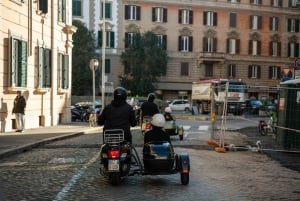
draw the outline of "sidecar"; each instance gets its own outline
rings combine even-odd
[[[173,149],[173,146],[169,142],[163,141],[155,141],[157,142],[152,142],[144,144],[143,153],[143,165],[144,163],[143,174],[146,175],[156,175],[173,174],[180,173],[181,177],[181,181],[182,185],[187,185],[189,182],[189,174],[190,168],[189,157],[187,153],[176,154]]]
[[[171,121],[166,121],[164,126],[164,130],[171,136],[176,135],[178,135],[180,140],[183,140],[184,131],[182,126],[178,126],[176,125],[176,121],[174,120],[169,120]]]

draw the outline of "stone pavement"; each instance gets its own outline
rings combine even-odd
[[[41,145],[49,143],[49,142],[64,139],[76,136],[85,134],[101,127],[89,127],[88,123],[82,122],[73,122],[69,124],[63,124],[55,126],[48,127],[44,127],[29,129],[22,133],[16,132],[12,132],[0,133],[0,159],[7,157],[14,154],[23,152],[28,151],[32,149]]]

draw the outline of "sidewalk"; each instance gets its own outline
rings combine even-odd
[[[54,141],[68,138],[84,134],[99,128],[100,127],[89,127],[87,123],[82,122],[71,123],[48,127],[43,127],[25,130],[26,131],[22,133],[16,132],[12,132],[0,133],[0,159],[10,156],[14,154],[24,152],[30,150],[35,147]]]

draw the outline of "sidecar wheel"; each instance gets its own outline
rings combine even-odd
[[[187,185],[189,182],[189,173],[181,173],[181,184],[183,185]]]
[[[122,182],[121,181],[120,173],[119,173],[115,172],[117,173],[112,173],[109,175],[109,179],[112,185],[118,185]]]

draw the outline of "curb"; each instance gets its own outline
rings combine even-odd
[[[49,143],[52,142],[69,138],[85,134],[84,130],[80,132],[72,133],[54,137],[44,139],[36,142],[30,143],[13,148],[0,152],[0,159],[2,159],[16,154],[26,152],[32,150],[32,149]]]

